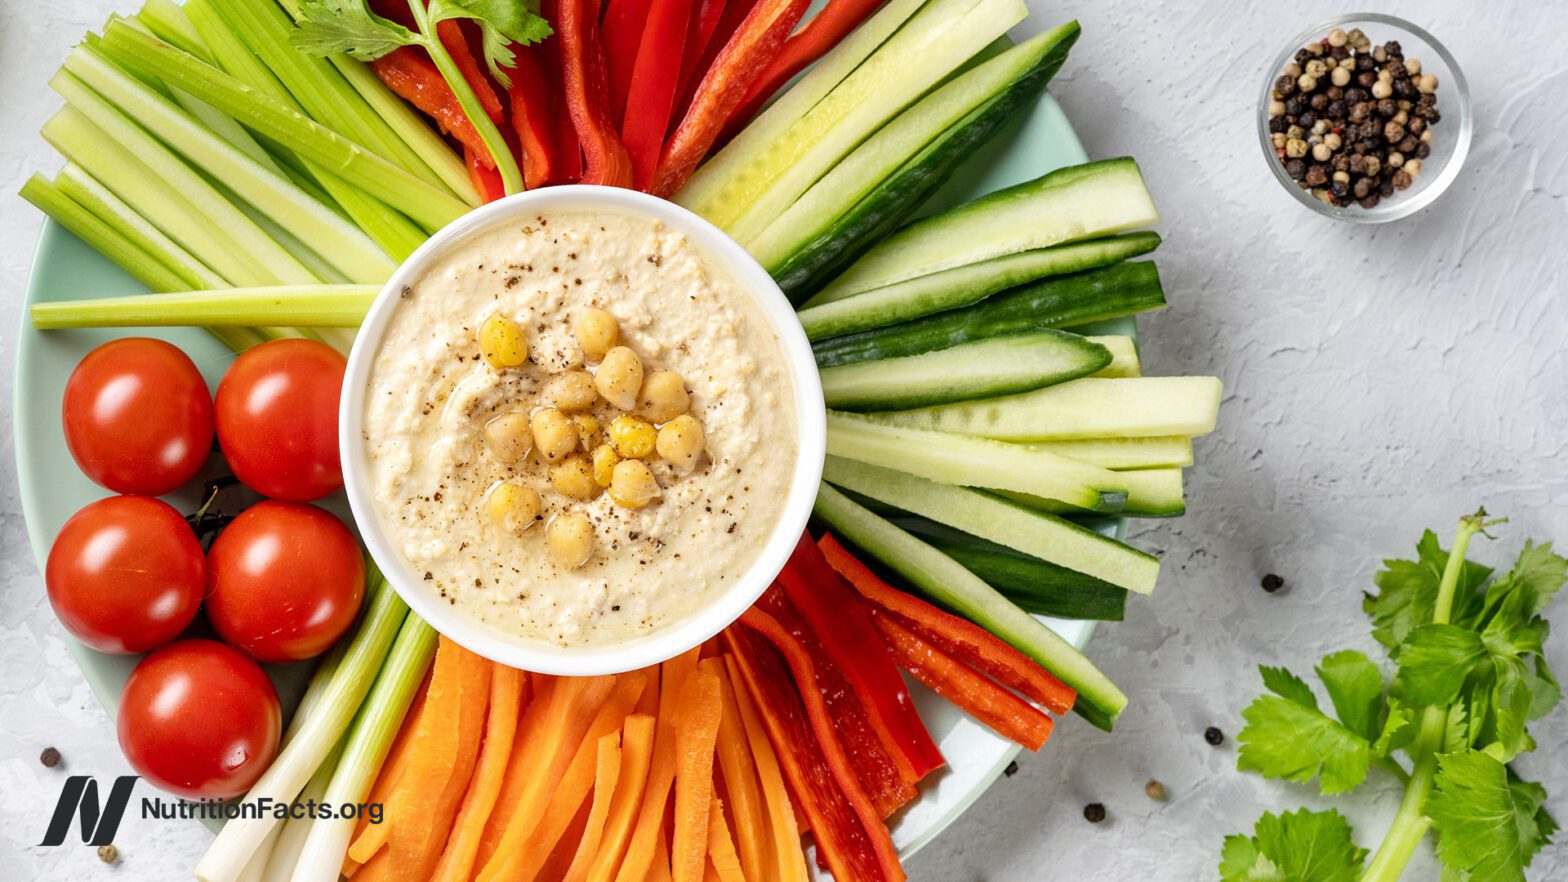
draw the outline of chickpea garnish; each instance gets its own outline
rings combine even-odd
[[[538,518],[541,504],[538,494],[532,489],[510,482],[500,482],[493,486],[484,498],[484,505],[487,516],[496,526],[513,534],[519,534],[531,526]]]
[[[652,424],[640,418],[628,415],[623,415],[616,418],[611,424],[609,430],[609,439],[617,454],[626,459],[640,459],[652,455],[656,446],[657,433]]]
[[[530,421],[531,428],[535,445],[541,456],[548,463],[556,463],[575,451],[579,443],[577,424],[556,408],[543,408],[534,413]]]
[[[592,407],[598,398],[593,375],[585,371],[573,370],[557,374],[549,379],[544,388],[543,397],[546,402],[561,410],[569,412],[578,412],[585,411]]]
[[[657,433],[656,448],[659,456],[676,468],[684,470],[689,469],[695,465],[703,451],[704,433],[702,427],[697,420],[689,415],[681,415],[671,420],[661,427]]]
[[[583,454],[573,454],[551,468],[550,479],[553,488],[563,495],[576,500],[585,501],[592,499],[599,491],[600,487],[595,481],[594,470],[587,456]]]
[[[579,436],[579,441],[583,450],[588,451],[594,449],[598,442],[600,426],[599,420],[590,414],[578,414],[573,417]]]
[[[595,384],[600,394],[613,405],[622,410],[631,411],[636,404],[643,380],[643,367],[640,359],[629,347],[617,346],[607,351],[595,374]]]
[[[484,434],[487,447],[496,458],[505,463],[513,463],[525,458],[533,446],[533,436],[530,428],[528,415],[520,412],[510,412],[498,416],[487,422],[484,428]]]
[[[580,513],[568,512],[553,517],[547,528],[547,542],[552,558],[562,567],[574,569],[586,563],[592,554],[594,539],[593,526],[588,517]]]
[[[478,339],[483,357],[492,368],[499,371],[518,367],[527,360],[529,349],[521,327],[515,322],[503,315],[495,314],[485,320],[479,330]]]
[[[615,466],[622,460],[610,444],[603,444],[594,449],[591,455],[594,481],[600,488],[606,488],[610,485]]]
[[[614,467],[609,492],[612,499],[617,503],[628,508],[639,509],[660,495],[661,491],[650,468],[640,460],[628,459],[620,462]]]
[[[689,398],[682,377],[674,371],[662,370],[649,374],[644,381],[639,396],[637,414],[659,425],[685,413],[689,406]]]
[[[572,323],[574,335],[586,358],[591,361],[598,361],[604,359],[606,355],[618,342],[619,333],[617,321],[608,311],[596,308],[588,308],[578,312],[574,317]]]

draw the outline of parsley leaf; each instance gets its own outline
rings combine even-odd
[[[1555,828],[1555,822],[1541,811],[1541,801],[1545,794],[1535,785],[1510,782],[1507,766],[1484,753],[1473,750],[1440,755],[1433,789],[1423,807],[1438,834],[1438,855],[1445,864],[1468,872],[1472,877],[1490,882],[1525,882],[1524,870]]]
[[[1366,855],[1365,851],[1354,846],[1348,822],[1337,811],[1312,812],[1301,810],[1279,816],[1267,813],[1258,819],[1252,838],[1238,835],[1226,837],[1220,868],[1221,882],[1356,882]]]
[[[491,73],[504,88],[511,88],[509,69],[515,68],[515,53],[509,42],[529,45],[549,37],[553,31],[547,21],[538,14],[538,0],[432,0],[429,5],[429,13],[432,23],[453,19],[470,19],[480,27],[486,63]]]
[[[1343,725],[1369,742],[1377,742],[1382,730],[1384,680],[1376,665],[1363,653],[1353,650],[1346,650],[1326,656],[1315,669],[1333,703],[1336,716]]]
[[[1317,775],[1323,794],[1342,793],[1353,789],[1366,779],[1370,761],[1370,746],[1367,740],[1321,712],[1305,683],[1282,669],[1263,668],[1265,679],[1285,694],[1260,696],[1242,713],[1247,724],[1239,734],[1239,769],[1259,772],[1267,776],[1305,783]]]
[[[401,25],[374,14],[363,0],[305,0],[301,5],[297,27],[290,35],[290,43],[303,54],[319,56],[342,52],[360,61],[374,61],[403,46],[420,45],[423,38]]]
[[[1453,702],[1463,688],[1465,679],[1478,663],[1488,656],[1480,634],[1452,624],[1427,624],[1411,630],[1397,651],[1396,658],[1399,668],[1395,681],[1395,693],[1412,705],[1445,705]]]

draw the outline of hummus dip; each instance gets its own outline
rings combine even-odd
[[[371,368],[364,426],[376,511],[386,534],[431,592],[502,632],[573,648],[623,642],[684,618],[710,604],[747,571],[766,543],[784,507],[797,453],[795,396],[781,344],[750,297],[683,235],[656,220],[612,213],[561,213],[513,221],[479,232],[452,249],[401,294]],[[651,454],[642,459],[658,482],[657,497],[636,508],[599,491],[588,500],[558,493],[540,448],[508,463],[487,440],[486,425],[501,415],[536,413],[548,405],[549,381],[564,372],[596,369],[573,332],[573,316],[600,309],[618,321],[618,343],[640,358],[645,370],[677,373],[690,396],[686,412],[700,424],[701,458],[677,466]],[[500,369],[481,350],[479,330],[496,315],[510,319],[526,338],[526,361]],[[539,501],[533,525],[509,530],[486,512],[492,489],[505,484]],[[592,525],[592,552],[580,560],[562,562],[549,527],[557,519],[582,524]],[[617,411],[598,398],[593,415],[606,430]],[[580,452],[587,457],[606,437],[587,431]]]

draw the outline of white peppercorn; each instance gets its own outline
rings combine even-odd
[[[1305,141],[1298,138],[1287,139],[1285,147],[1287,157],[1294,158],[1300,158],[1306,155],[1308,147]]]
[[[1412,177],[1418,176],[1421,172],[1422,168],[1421,160],[1417,159],[1409,159],[1403,163],[1402,170]]]
[[[1331,47],[1342,47],[1346,45],[1348,41],[1348,34],[1342,29],[1336,28],[1331,30],[1327,37],[1328,42]]]
[[[1331,83],[1336,86],[1342,87],[1347,86],[1351,79],[1351,69],[1347,66],[1342,66],[1335,69],[1330,76]]]
[[[1393,168],[1399,168],[1405,163],[1405,157],[1400,153],[1396,151],[1391,151],[1388,156],[1388,165]]]
[[[1371,93],[1373,97],[1379,100],[1389,98],[1392,94],[1392,87],[1387,81],[1379,80],[1371,86]]]
[[[1314,159],[1319,162],[1328,162],[1332,156],[1332,151],[1325,143],[1318,143],[1312,149],[1312,154]]]
[[[1297,79],[1298,88],[1304,92],[1310,92],[1316,88],[1317,80],[1309,73],[1304,73]]]
[[[1438,78],[1433,74],[1428,73],[1421,76],[1417,82],[1417,86],[1420,92],[1425,93],[1430,93],[1435,91],[1438,86]]]

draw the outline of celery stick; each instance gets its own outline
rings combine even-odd
[[[396,641],[351,730],[341,758],[327,788],[324,801],[339,804],[364,801],[437,648],[437,632],[412,613],[405,620]],[[355,825],[354,818],[321,819],[312,825],[296,863],[293,882],[337,882]]]
[[[365,698],[378,671],[386,661],[389,650],[409,611],[404,603],[388,585],[381,581],[367,598],[364,615],[350,640],[350,647],[311,707],[311,712],[246,797],[251,800],[264,798],[291,803],[342,737]],[[243,817],[227,822],[198,864],[194,873],[200,882],[235,882],[278,822],[269,815],[265,817]]]
[[[369,66],[340,52],[325,57],[360,96],[424,161],[439,176],[449,189],[472,206],[481,205],[482,197],[474,186],[462,157],[455,152],[427,120],[386,86]],[[299,0],[279,0],[279,4],[296,22],[300,17]]]
[[[234,261],[250,270],[248,281],[264,284],[299,284],[315,281],[314,276],[277,243],[268,237],[238,209],[222,196],[198,173],[70,72],[62,70],[49,80],[51,87],[113,140],[128,151],[185,198],[217,235],[229,238],[235,247]],[[214,266],[232,281],[240,281],[227,271]]]
[[[40,329],[100,327],[197,326],[206,327],[278,325],[309,327],[358,327],[380,288],[376,286],[347,284],[173,291],[167,293],[34,304],[32,311],[33,326]]]
[[[181,277],[187,288],[220,288],[226,285],[223,279],[159,230],[79,166],[69,162],[58,175],[56,184],[66,195],[112,225],[120,232]]]
[[[40,175],[35,174],[21,187],[20,195],[143,284],[154,290],[168,290],[190,284],[186,279],[140,247],[130,238],[74,200]]]
[[[428,234],[402,214],[357,189],[320,165],[301,158],[284,148],[284,153],[316,180],[357,224],[388,253],[397,260],[403,260],[428,238]],[[192,0],[187,7],[191,19],[211,49],[218,67],[237,79],[277,100],[295,111],[303,113],[303,109],[270,69],[258,59],[205,0]]]
[[[337,70],[324,60],[298,52],[288,39],[295,26],[285,12],[273,2],[260,3],[253,0],[207,0],[223,20],[279,78],[311,116],[434,186],[444,187],[440,179],[343,80]]]
[[[113,25],[106,32],[101,47],[114,58],[129,57],[147,66],[172,86],[180,87],[233,117],[253,131],[335,171],[344,180],[390,205],[427,229],[438,229],[467,211],[467,204],[241,81],[170,46],[122,25]]]
[[[205,61],[212,61],[207,48],[191,22],[179,5],[171,0],[148,0],[134,18],[153,35]]]
[[[369,237],[296,186],[284,176],[262,164],[202,125],[177,105],[149,89],[88,47],[79,46],[68,55],[64,68],[186,158],[188,162],[218,180],[294,236],[309,245],[351,280],[366,283],[385,281],[397,266]]]

